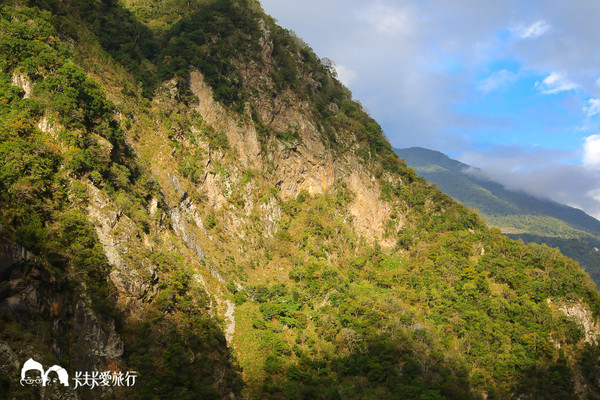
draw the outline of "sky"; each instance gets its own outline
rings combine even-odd
[[[579,208],[600,220],[600,40],[600,0],[498,0],[494,2],[474,0],[261,0],[264,9],[284,27],[295,32],[322,58],[329,58],[335,65],[338,77],[381,125],[394,148],[419,146],[441,151],[458,160],[481,169],[482,174],[511,188]]]

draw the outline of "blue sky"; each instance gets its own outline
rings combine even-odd
[[[340,80],[352,90],[353,94],[380,123],[394,147],[421,146],[441,151],[468,164],[481,168],[484,174],[514,189],[519,189],[583,209],[596,218],[600,218],[600,46],[596,40],[600,35],[600,2],[589,0],[543,0],[482,2],[474,0],[378,0],[366,2],[361,0],[261,0],[265,11],[308,43],[320,57],[327,57],[334,62]]]

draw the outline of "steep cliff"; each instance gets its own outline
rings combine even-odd
[[[485,227],[479,218],[419,177],[394,155],[380,128],[305,43],[264,14],[257,2],[248,0],[181,1],[120,1],[49,0],[41,2],[12,1],[2,6],[0,23],[1,197],[0,297],[2,332],[0,348],[1,385],[10,398],[333,398],[539,398],[581,398],[598,395],[598,291],[577,264],[546,247],[520,245]],[[32,386],[19,384],[21,368],[28,358],[75,371],[136,371],[136,384],[89,387]]]

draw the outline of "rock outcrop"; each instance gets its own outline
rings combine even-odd
[[[600,324],[597,318],[595,318],[589,308],[579,302],[574,302],[558,301],[551,299],[547,299],[548,304],[552,307],[556,307],[560,311],[577,323],[583,328],[585,342],[592,344],[596,344],[600,343]]]

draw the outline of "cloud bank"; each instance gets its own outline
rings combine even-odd
[[[548,199],[580,209],[597,219],[600,219],[600,135],[593,135],[584,145],[584,157],[587,161],[585,165],[568,163],[573,159],[578,157],[577,152],[568,152],[556,150],[540,149],[532,150],[514,146],[502,146],[482,151],[473,150],[464,153],[459,157],[460,161],[470,165],[476,165],[481,168],[477,173],[486,178],[500,183],[509,189],[521,191],[543,199]]]

